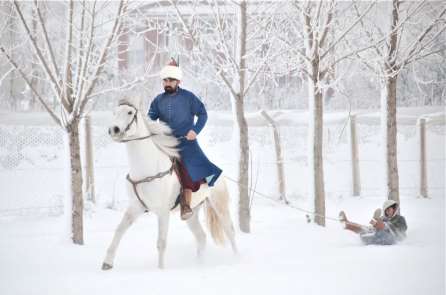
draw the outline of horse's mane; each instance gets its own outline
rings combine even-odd
[[[120,100],[118,104],[124,103],[128,103],[136,107],[138,111],[142,114],[141,116],[145,125],[148,130],[152,135],[151,139],[152,139],[155,145],[163,152],[170,157],[180,158],[179,149],[177,148],[179,141],[172,133],[171,128],[166,124],[162,122],[149,120],[141,111],[140,100],[137,96],[136,98],[125,98]]]
[[[152,137],[153,141],[158,148],[169,156],[176,158],[180,158],[179,150],[177,147],[179,143],[178,139],[172,135],[172,131],[169,126],[162,122],[150,121],[145,117],[143,119],[148,129],[153,136]]]

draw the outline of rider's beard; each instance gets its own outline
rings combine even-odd
[[[164,88],[165,92],[169,93],[167,94],[173,94],[176,90],[176,86],[175,88],[170,86],[165,86]]]

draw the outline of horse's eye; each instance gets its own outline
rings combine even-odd
[[[132,115],[133,113],[134,112],[130,111],[129,110],[128,115]]]

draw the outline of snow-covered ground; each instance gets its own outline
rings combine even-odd
[[[252,234],[237,233],[240,254],[235,256],[229,248],[216,247],[209,237],[207,251],[201,261],[196,258],[194,238],[177,215],[173,216],[169,233],[165,269],[158,270],[156,244],[157,223],[153,215],[143,216],[129,229],[118,250],[114,269],[105,272],[100,269],[105,253],[126,204],[124,175],[127,171],[123,146],[109,142],[103,126],[94,128],[97,207],[88,206],[85,215],[85,246],[76,246],[65,240],[65,223],[60,210],[64,188],[64,160],[60,132],[46,127],[46,119],[30,127],[20,125],[23,120],[0,122],[0,195],[0,295],[41,294],[217,294],[359,294],[382,295],[416,294],[445,295],[445,125],[429,127],[427,133],[429,199],[418,199],[418,140],[412,116],[408,125],[399,126],[398,149],[402,210],[409,227],[407,240],[396,246],[363,246],[355,234],[343,230],[337,222],[328,219],[326,228],[306,223],[305,213],[256,195],[252,203]],[[349,146],[342,118],[346,114],[333,114],[326,117],[332,120],[326,133],[324,155],[327,216],[336,218],[340,210],[345,210],[350,219],[364,224],[368,222],[374,209],[381,206],[385,198],[382,194],[382,169],[379,127],[370,121],[378,116],[372,114],[358,126],[362,197],[350,197]],[[286,123],[303,122],[301,117],[287,112],[278,113],[284,125],[280,129],[284,153],[287,193],[294,206],[307,209],[310,201],[307,197],[306,126],[288,128]],[[271,130],[260,127],[250,129],[253,184],[257,190],[273,198],[277,196],[273,143]],[[223,124],[229,115],[216,115],[200,136],[200,141],[209,157],[224,169],[227,176],[235,178],[237,163],[231,138],[231,127]],[[232,198],[231,210],[236,224],[237,203],[234,184],[229,181]],[[421,109],[407,115],[419,115],[438,111]],[[113,204],[115,210],[105,209]],[[251,120],[258,120],[257,114]]]
[[[106,209],[100,209],[86,217],[86,245],[75,246],[61,239],[64,221],[59,217],[23,218],[3,218],[0,223],[0,293],[5,295],[52,294],[275,294],[368,294],[373,295],[418,294],[441,295],[445,292],[445,208],[444,198],[430,199],[403,198],[403,212],[407,219],[409,228],[408,237],[403,243],[393,246],[363,246],[356,235],[342,229],[338,223],[329,221],[325,229],[306,222],[302,212],[262,199],[256,199],[254,204],[251,235],[238,233],[237,237],[240,253],[235,257],[229,248],[216,247],[209,237],[207,251],[201,261],[195,257],[195,242],[186,226],[179,219],[178,215],[173,216],[169,233],[165,270],[157,269],[156,234],[156,219],[150,215],[142,216],[126,234],[118,251],[114,269],[104,272],[100,268],[106,249],[122,213]],[[328,199],[328,215],[335,216],[340,209],[345,209],[352,219],[364,223],[368,221],[373,209],[381,204],[381,200],[370,198],[354,198]]]

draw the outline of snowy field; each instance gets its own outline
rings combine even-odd
[[[156,219],[150,215],[142,216],[127,233],[118,252],[114,269],[106,272],[99,270],[114,229],[122,214],[112,210],[102,209],[86,217],[86,245],[75,246],[62,240],[63,220],[59,217],[25,218],[7,218],[0,221],[0,295],[54,294],[204,294],[364,294],[377,295],[414,294],[443,295],[445,290],[445,208],[444,198],[430,199],[403,198],[403,211],[409,226],[408,237],[403,243],[393,246],[363,246],[356,235],[341,229],[339,224],[329,221],[325,229],[306,222],[303,214],[288,207],[260,199],[256,200],[253,210],[252,235],[238,233],[237,239],[241,254],[234,256],[229,248],[216,247],[208,238],[208,246],[202,260],[197,260],[195,253],[195,243],[189,231],[176,214],[171,223],[166,256],[166,270],[157,269],[156,234]],[[382,200],[370,198],[366,199],[343,198],[327,201],[328,215],[335,216],[340,209],[345,209],[352,219],[366,223],[374,208],[381,205]]]
[[[94,129],[97,207],[88,206],[85,215],[85,246],[75,246],[64,239],[65,224],[59,207],[64,190],[64,160],[59,133],[45,126],[45,120],[29,128],[10,120],[0,130],[0,161],[4,168],[0,169],[0,295],[127,294],[299,294],[440,295],[445,294],[445,127],[431,126],[427,134],[429,199],[418,199],[418,143],[415,125],[399,126],[398,143],[402,212],[408,223],[408,237],[403,243],[393,246],[363,246],[355,234],[343,230],[337,222],[327,219],[327,226],[323,228],[307,223],[303,212],[256,195],[252,201],[252,234],[236,233],[240,254],[235,257],[230,249],[215,246],[210,238],[203,259],[197,260],[195,242],[186,225],[181,222],[177,212],[171,220],[166,257],[166,269],[158,270],[156,244],[157,223],[154,216],[149,214],[142,217],[127,232],[117,253],[114,269],[104,272],[99,269],[114,231],[122,216],[127,198],[124,192],[126,161],[123,145],[111,144],[102,126]],[[364,224],[368,222],[374,209],[381,206],[385,198],[381,193],[381,153],[379,129],[376,125],[359,124],[362,197],[350,197],[350,176],[349,147],[342,123],[330,125],[324,136],[326,141],[324,149],[327,217],[336,218],[340,210],[345,210],[350,219]],[[287,193],[294,206],[307,209],[310,201],[307,197],[306,126],[293,129],[280,127],[284,150]],[[277,197],[273,146],[271,130],[253,127],[250,131],[254,184],[257,190],[272,197]],[[230,128],[213,123],[205,128],[200,140],[208,155],[231,177],[237,176],[235,154],[226,152],[234,149]],[[237,203],[234,184],[229,182],[232,198],[231,210],[236,224]],[[281,118],[296,123],[292,115],[284,112]],[[45,139],[45,145],[33,144],[32,139]],[[41,212],[32,208],[51,208]],[[373,115],[367,119],[376,120]]]

